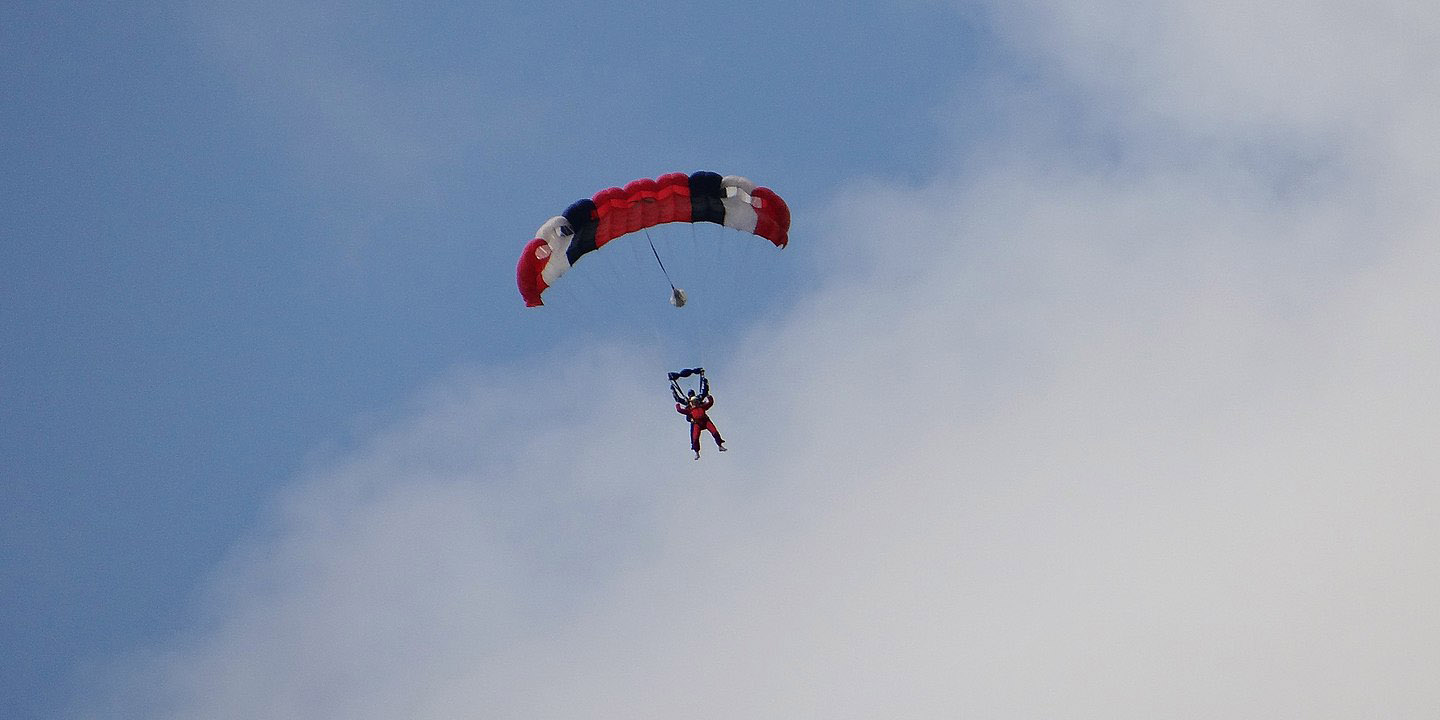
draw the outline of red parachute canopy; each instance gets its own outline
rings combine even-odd
[[[790,215],[787,204],[774,192],[739,176],[724,176],[702,170],[693,174],[669,173],[654,179],[640,178],[622,187],[610,187],[572,204],[562,215],[551,218],[539,227],[535,238],[526,244],[517,265],[517,286],[528,307],[543,305],[540,295],[587,253],[600,248],[614,238],[660,224],[676,222],[710,222],[763,237],[778,247],[787,246]]]

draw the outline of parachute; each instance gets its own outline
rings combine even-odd
[[[743,177],[702,171],[687,175],[679,172],[635,180],[622,187],[610,187],[570,205],[563,213],[544,222],[536,232],[536,237],[526,244],[517,265],[517,287],[528,308],[543,305],[542,295],[585,254],[601,248],[617,237],[665,223],[710,222],[762,237],[781,249],[787,245],[790,216],[788,206],[776,193]],[[671,304],[684,306],[685,293],[672,287]]]

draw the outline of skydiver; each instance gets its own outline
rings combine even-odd
[[[672,377],[672,394],[676,400],[676,411],[686,416],[690,424],[691,449],[695,452],[695,460],[700,460],[700,439],[702,431],[709,430],[720,452],[727,451],[723,440],[712,420],[708,417],[707,410],[714,405],[714,400],[709,391],[708,381],[701,370],[698,374],[701,376],[700,394],[691,389],[686,396],[681,397],[678,385]]]

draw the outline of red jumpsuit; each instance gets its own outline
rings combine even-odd
[[[690,425],[691,449],[698,454],[700,449],[700,439],[702,430],[709,430],[718,447],[723,448],[724,441],[721,437],[714,423],[708,417],[706,412],[714,403],[713,397],[707,395],[698,405],[676,404],[676,410],[689,418]]]

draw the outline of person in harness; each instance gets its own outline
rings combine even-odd
[[[691,448],[694,452],[696,460],[700,459],[700,439],[702,431],[709,431],[719,450],[723,452],[727,450],[718,429],[708,415],[707,411],[714,403],[703,368],[694,368],[670,373],[672,395],[676,402],[676,412],[686,416],[690,425]],[[698,375],[700,379],[700,389],[698,395],[694,389],[684,394],[678,380],[692,375]]]

